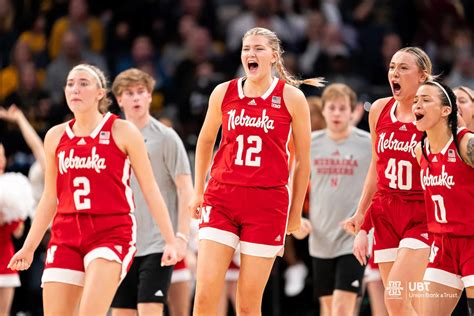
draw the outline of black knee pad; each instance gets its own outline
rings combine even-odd
[[[467,302],[468,308],[469,316],[474,316],[474,298],[467,298]]]

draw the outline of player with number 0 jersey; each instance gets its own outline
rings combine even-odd
[[[429,232],[433,234],[434,241],[431,247],[430,261],[423,278],[429,286],[424,288],[419,315],[451,315],[465,287],[470,316],[474,314],[474,241],[472,237],[474,229],[474,214],[472,210],[474,202],[474,186],[472,180],[474,176],[474,134],[465,128],[458,128],[458,109],[454,92],[446,85],[433,81],[428,81],[418,89],[412,111],[416,117],[416,127],[424,133],[421,143],[417,148],[417,154],[421,167],[421,183],[424,189]]]

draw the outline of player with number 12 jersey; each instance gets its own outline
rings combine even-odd
[[[243,92],[244,78],[229,81],[221,106],[222,116],[222,139],[211,169],[211,177],[204,196],[205,209],[200,227],[200,238],[209,238],[224,243],[230,231],[233,240],[228,244],[235,248],[239,240],[242,252],[256,256],[273,257],[280,251],[284,242],[289,204],[289,195],[287,186],[289,175],[289,157],[288,144],[291,133],[291,116],[286,107],[283,97],[285,81],[274,77],[272,83],[261,97],[246,97]],[[225,220],[230,217],[231,222]]]
[[[272,83],[264,95],[255,98],[247,97],[243,94],[242,87],[243,77],[230,82],[222,104],[222,139],[211,170],[211,177],[221,183],[243,186],[264,187],[270,187],[283,186],[287,184],[289,175],[289,157],[288,144],[291,132],[291,118],[283,99],[283,89],[285,85],[285,81],[274,78]]]

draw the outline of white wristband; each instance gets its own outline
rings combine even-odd
[[[180,232],[177,232],[176,235],[176,237],[181,239],[185,241],[187,244],[189,241],[188,237],[184,234]]]

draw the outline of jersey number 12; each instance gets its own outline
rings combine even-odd
[[[246,148],[245,161],[243,159],[243,155],[245,147],[245,142],[244,135],[239,135],[236,139],[238,144],[238,148],[236,157],[235,162],[236,165],[242,166],[242,165],[254,167],[260,167],[261,163],[261,157],[257,156],[256,154],[260,153],[262,149],[262,140],[259,136],[255,135],[251,135],[247,137],[246,142],[249,146]]]

